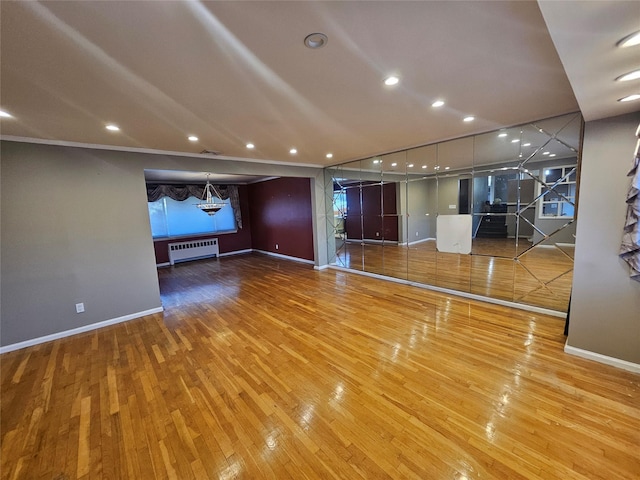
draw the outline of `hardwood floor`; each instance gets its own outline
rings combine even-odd
[[[381,244],[353,242],[339,243],[336,262],[338,266],[420,283],[548,309],[563,312],[567,311],[570,298],[573,270],[573,246],[537,246],[532,249],[530,243],[521,240],[517,246],[513,239],[473,239],[472,255],[437,252],[434,240],[407,246],[391,243]]]
[[[306,478],[367,479],[637,479],[640,468],[640,375],[564,354],[563,320],[339,271],[314,271],[310,266],[255,254],[182,264],[158,270],[165,312],[68,338],[1,355],[1,479],[301,479]]]

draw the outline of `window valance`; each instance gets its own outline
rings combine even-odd
[[[186,185],[164,184],[147,184],[147,196],[148,202],[154,202],[165,196],[178,201],[183,201],[192,196],[200,199],[203,197],[204,185]],[[238,188],[236,185],[212,185],[214,192],[220,199],[225,200],[230,199],[230,203],[232,207],[238,228],[242,228],[242,222]]]

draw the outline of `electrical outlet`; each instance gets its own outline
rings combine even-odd
[[[376,232],[376,237],[379,237],[380,236],[379,232]]]
[[[279,249],[279,245],[277,244],[275,244],[275,249],[278,250]]]
[[[78,303],[75,305],[76,309],[76,313],[82,313],[86,310],[85,309],[84,303]]]
[[[419,232],[417,232],[415,234],[417,238],[419,236]]]

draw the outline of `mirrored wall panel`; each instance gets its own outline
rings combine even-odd
[[[572,280],[576,206],[579,185],[578,166],[582,117],[576,113],[478,135],[369,158],[328,168],[327,175],[333,213],[329,218],[329,258],[337,266],[473,294],[565,312],[568,307]]]

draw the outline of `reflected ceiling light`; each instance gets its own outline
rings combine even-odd
[[[468,116],[463,119],[464,122],[470,122],[474,120],[476,118],[473,116]]]
[[[633,46],[638,45],[640,44],[640,31],[636,31],[620,40],[616,45],[619,47],[624,48]]]
[[[433,107],[437,108],[442,106],[446,103],[445,102],[441,100],[437,100],[432,103],[432,107]]]
[[[617,100],[620,102],[624,102],[633,101],[640,99],[640,94],[634,94],[627,96]]]
[[[553,157],[557,156],[555,155],[557,154],[551,154],[548,156]]]
[[[327,153],[326,155],[326,159],[327,158],[329,159],[333,157],[333,154],[331,153]]]
[[[189,137],[188,135],[188,140],[194,142],[198,141],[199,140],[197,136],[191,135]]]
[[[501,132],[503,133],[499,133],[498,136],[498,137],[503,138],[507,136],[507,133],[505,132]]]
[[[297,154],[297,149],[295,148],[291,148],[289,152],[289,153],[293,155]]]
[[[13,116],[7,112],[3,110],[0,110],[0,117],[5,118],[13,118]]]
[[[512,142],[510,143],[517,143],[521,141],[518,139],[514,139],[510,141]]]
[[[640,79],[640,69],[636,70],[620,76],[615,79],[617,81],[628,81],[633,80]]]
[[[543,155],[548,155],[551,153],[549,151],[545,151],[544,153],[543,151]]]
[[[113,131],[120,131],[120,128],[117,126],[113,124],[109,124],[104,127],[108,130]]]
[[[376,159],[374,159],[373,162],[375,164],[379,164],[380,162],[380,160]]]
[[[328,38],[325,34],[321,33],[313,33],[304,38],[304,42],[305,46],[311,49],[318,49],[323,47],[328,43]]]
[[[526,143],[524,143],[523,145],[524,147],[528,147],[532,144],[528,142]]]
[[[386,78],[385,77],[384,84],[388,86],[393,86],[398,84],[399,82],[399,77],[393,75]]]
[[[247,149],[254,149],[255,147],[256,146],[252,143],[247,143],[246,146]]]
[[[414,164],[408,164],[408,166],[407,164],[408,168],[413,168],[414,166]]]
[[[423,166],[420,168],[425,169],[427,168],[427,165],[421,165]]]
[[[448,170],[451,168],[448,166],[444,168],[446,169],[444,170]]]
[[[391,164],[392,167],[396,167],[397,165],[397,163],[395,162]]]

